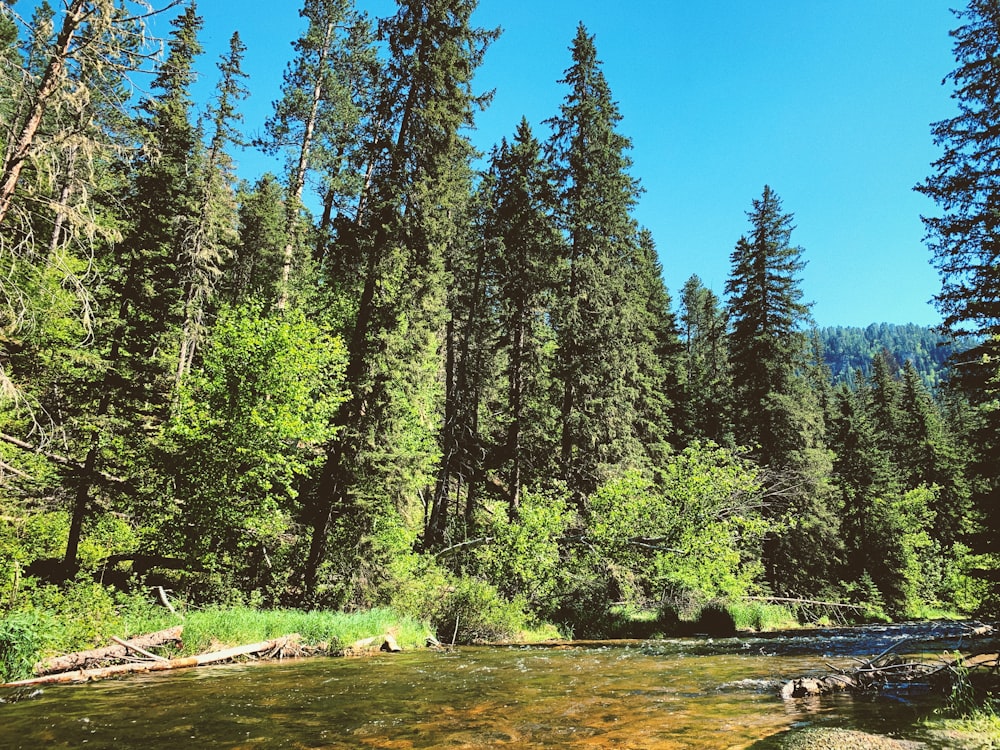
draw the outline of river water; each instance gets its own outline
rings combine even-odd
[[[961,646],[960,625],[931,624],[819,631],[777,636],[579,644],[567,647],[461,647],[451,651],[419,651],[360,659],[316,658],[201,668],[92,683],[0,691],[0,749],[99,748],[158,750],[165,748],[617,748],[709,749],[746,748],[790,728],[808,725],[859,729],[919,740],[913,721],[930,712],[937,698],[900,689],[874,699],[841,695],[786,703],[777,695],[782,681],[837,666],[846,667],[904,641],[903,651],[937,651]]]

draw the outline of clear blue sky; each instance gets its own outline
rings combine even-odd
[[[938,151],[931,142],[929,124],[954,112],[949,89],[940,82],[954,66],[948,31],[956,24],[949,0],[583,0],[481,0],[474,19],[482,26],[504,28],[477,76],[478,90],[497,89],[492,107],[479,116],[474,140],[483,151],[512,133],[523,114],[543,138],[548,132],[541,122],[556,113],[566,91],[556,83],[570,63],[568,47],[581,20],[594,36],[605,73],[624,118],[619,129],[633,140],[634,173],[645,189],[636,217],[653,232],[674,302],[684,281],[694,273],[721,295],[734,243],[748,228],[745,213],[768,183],[796,218],[793,241],[804,248],[803,290],[819,325],[865,325],[872,322],[935,324],[940,318],[928,302],[940,285],[924,245],[920,215],[935,212],[935,206],[911,189],[928,174]],[[248,46],[246,66],[253,93],[245,108],[247,129],[259,130],[279,89],[282,72],[292,53],[290,44],[301,28],[296,2],[199,0],[204,28],[206,85],[214,83],[212,64],[235,28]],[[268,168],[261,158],[248,153],[238,157],[248,177]],[[392,0],[358,0],[375,17],[393,12]]]

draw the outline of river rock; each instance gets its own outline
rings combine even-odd
[[[773,747],[783,750],[920,750],[928,748],[925,743],[900,740],[889,737],[852,730],[833,728],[819,728],[813,727],[799,730],[794,730],[782,736]]]

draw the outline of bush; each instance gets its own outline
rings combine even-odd
[[[37,659],[44,640],[43,633],[45,625],[39,617],[31,613],[19,613],[0,620],[0,682],[7,682],[31,677],[33,665]]]
[[[732,615],[724,603],[718,602],[711,602],[702,609],[695,623],[695,631],[715,637],[729,637],[736,635],[736,624]]]
[[[464,578],[459,580],[440,603],[431,618],[431,624],[441,642],[468,644],[511,640],[530,625],[521,600],[510,602],[504,599],[492,585],[474,578]]]

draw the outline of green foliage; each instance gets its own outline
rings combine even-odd
[[[904,325],[882,323],[870,325],[864,328],[847,326],[820,327],[818,331],[823,347],[824,361],[829,368],[834,382],[858,386],[860,378],[871,377],[875,356],[885,352],[897,363],[911,362],[925,387],[932,390],[944,382],[948,374],[948,362],[953,356],[961,354],[969,347],[967,342],[959,341],[933,328],[911,324]]]
[[[331,652],[346,647],[361,639],[388,634],[393,635],[402,648],[413,648],[422,646],[429,632],[425,624],[389,609],[382,608],[352,613],[235,607],[212,607],[205,610],[189,612],[184,621],[183,654],[192,654],[271,639],[295,633],[299,634],[304,644],[317,646],[324,643]]]
[[[692,597],[703,602],[722,596],[745,596],[759,581],[762,571],[759,562],[759,546],[765,533],[775,527],[762,516],[762,489],[757,470],[744,460],[712,444],[691,446],[668,461],[655,484],[635,472],[605,484],[588,501],[587,534],[606,562],[612,578],[627,601],[686,601]]]
[[[33,666],[44,642],[43,629],[43,620],[33,613],[19,613],[0,619],[0,683],[23,679],[31,676]]]
[[[521,598],[536,612],[550,611],[554,594],[561,581],[561,539],[576,516],[568,507],[565,497],[558,493],[526,491],[513,521],[508,516],[504,508],[497,506],[488,514],[490,519],[479,531],[490,541],[475,551],[472,567],[477,574],[494,585],[503,596],[510,600]]]
[[[731,617],[737,630],[744,631],[773,631],[798,627],[799,623],[794,613],[786,606],[761,602],[745,600],[729,600],[725,605],[726,609]]]
[[[530,620],[525,611],[523,600],[517,599],[510,601],[501,596],[495,587],[475,577],[464,577],[455,581],[454,585],[439,603],[429,621],[439,640],[445,643],[475,643],[508,641],[516,638],[520,632],[529,626]]]
[[[173,416],[164,434],[163,466],[175,489],[172,505],[163,510],[177,536],[170,541],[170,551],[185,554],[195,566],[250,578],[249,584],[263,585],[267,558],[278,549],[296,511],[299,482],[318,464],[317,448],[332,438],[331,418],[342,397],[339,384],[345,356],[340,341],[327,337],[299,311],[287,311],[282,315],[264,316],[258,306],[224,309],[216,323],[202,362],[182,384]]]

